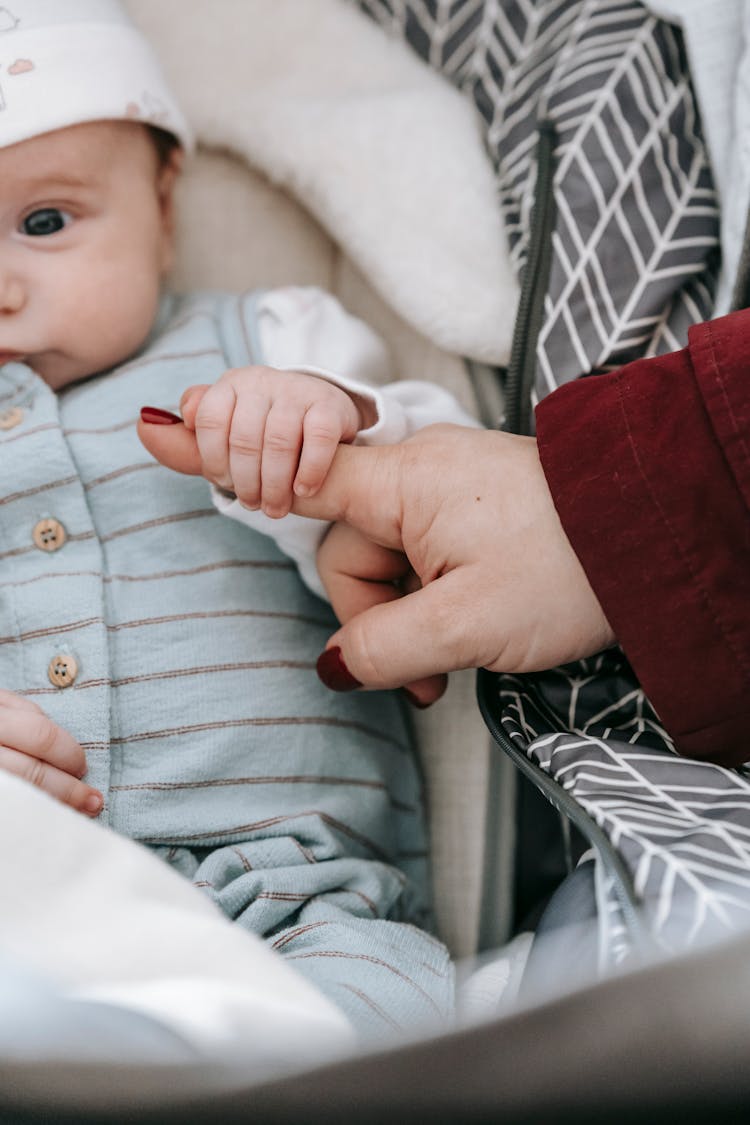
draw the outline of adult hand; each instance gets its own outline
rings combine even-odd
[[[342,690],[362,685],[372,688],[410,687],[413,696],[426,705],[441,693],[440,673],[471,666],[511,672],[539,670],[592,654],[614,643],[614,635],[558,519],[537,453],[535,439],[442,425],[426,428],[401,445],[377,447],[339,447],[325,483],[315,498],[294,500],[294,512],[345,524],[330,531],[319,552],[319,570],[343,627],[331,636],[319,670],[326,684]],[[138,431],[145,445],[161,462],[182,472],[200,472],[191,434],[181,426],[160,427],[141,424]]]
[[[324,479],[340,442],[352,442],[364,421],[360,410],[349,393],[320,377],[262,367],[246,367],[227,370],[213,385],[192,386],[183,393],[180,406],[183,424],[195,433],[202,460],[202,475],[219,487],[232,491],[243,505],[253,510],[260,508],[271,518],[282,518],[290,512],[293,495],[315,495]]]

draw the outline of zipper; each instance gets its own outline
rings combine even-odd
[[[579,829],[599,855],[613,881],[613,887],[630,935],[639,951],[646,952],[654,949],[654,943],[643,917],[640,903],[629,872],[620,855],[613,847],[607,835],[570,794],[516,746],[503,729],[496,716],[493,704],[497,697],[498,675],[485,669],[477,669],[477,701],[485,723],[496,744],[507,754],[517,767],[540,791],[547,800]]]
[[[532,430],[531,396],[536,366],[536,342],[541,328],[551,265],[551,245],[556,213],[553,189],[554,158],[557,136],[555,125],[548,119],[539,124],[537,150],[537,175],[528,250],[514,330],[507,376],[503,427],[506,431],[519,434],[530,434]]]
[[[528,250],[515,325],[505,388],[505,409],[502,425],[504,431],[526,435],[532,432],[531,398],[536,368],[536,345],[543,321],[545,296],[548,288],[552,256],[552,237],[556,215],[553,187],[557,133],[553,122],[546,120],[539,123],[537,149],[537,175]],[[503,729],[495,714],[498,676],[484,669],[477,669],[477,700],[485,723],[495,742],[561,815],[579,830],[597,852],[612,880],[615,893],[631,938],[640,951],[653,950],[654,943],[642,914],[642,908],[628,869],[606,834],[570,794],[516,746]]]

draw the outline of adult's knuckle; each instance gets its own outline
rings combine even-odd
[[[364,684],[379,684],[387,681],[388,660],[380,645],[377,644],[371,632],[364,623],[360,622],[355,618],[349,625],[349,647],[355,655],[356,675]]]

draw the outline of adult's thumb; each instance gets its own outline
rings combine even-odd
[[[378,546],[351,526],[339,522],[330,530],[318,552],[318,569],[335,613],[342,625],[379,606],[399,600],[407,589],[418,590],[419,583],[403,553]],[[402,684],[411,704],[421,708],[427,707],[441,697],[447,687],[447,677],[442,673]],[[336,647],[323,655],[320,667],[324,676],[328,669],[334,678],[344,675],[342,686],[346,686],[348,676],[340,649]]]
[[[188,475],[202,475],[202,462],[194,432],[186,428],[181,419],[169,412],[148,407],[143,407],[137,426],[138,436],[145,447],[157,461],[169,468]]]
[[[450,638],[441,626],[452,614],[454,579],[460,583],[460,572],[454,571],[430,584],[400,598],[374,605],[353,617],[332,635],[318,663],[318,675],[330,689],[347,692],[356,688],[387,689],[408,686],[413,692],[415,686],[429,681],[430,687],[415,692],[422,703],[434,702],[444,690],[444,673],[466,666],[462,654],[451,647]]]

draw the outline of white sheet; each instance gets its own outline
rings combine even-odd
[[[175,1033],[197,1059],[209,1063],[242,1063],[245,1080],[305,1067],[351,1049],[354,1037],[347,1020],[329,1001],[258,938],[228,921],[207,897],[144,848],[83,817],[11,775],[0,773],[0,854],[2,858],[2,912],[0,916],[0,967],[16,964],[53,986],[59,997],[111,1004],[147,1015]],[[5,1040],[14,1041],[9,1021],[18,1007],[18,997],[3,989],[0,972],[0,1022]],[[75,1057],[63,1038],[54,1049],[58,1058]],[[150,1050],[143,1063],[159,1063]]]

